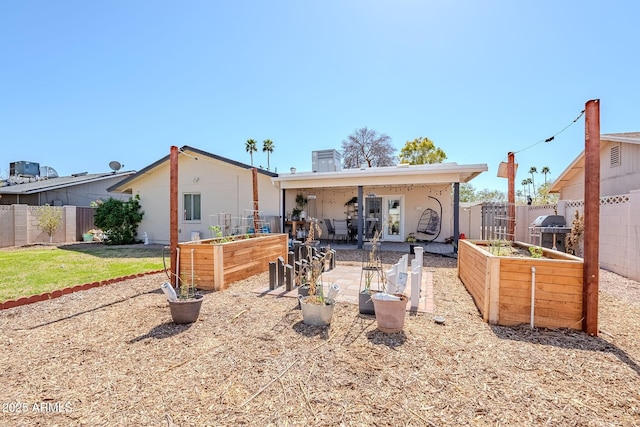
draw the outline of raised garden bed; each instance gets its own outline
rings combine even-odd
[[[288,236],[284,234],[260,234],[258,235],[239,236],[229,242],[229,238],[216,238],[180,243],[178,245],[179,252],[178,273],[183,280],[189,283],[193,282],[198,289],[209,290],[223,290],[231,283],[267,271],[270,263],[280,257],[287,259],[288,245]]]
[[[533,326],[538,327],[557,328],[561,327],[581,329],[583,314],[583,259],[568,254],[543,248],[543,258],[536,258],[521,256],[497,256],[490,253],[487,241],[460,240],[458,256],[458,276],[472,296],[485,322],[507,326],[531,323],[533,302]],[[511,242],[512,246],[528,251],[529,244],[518,242]],[[536,283],[532,292],[532,283]]]

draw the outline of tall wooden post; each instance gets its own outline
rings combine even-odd
[[[171,146],[170,155],[170,209],[170,265],[171,279],[175,284],[177,265],[178,228],[178,147],[174,146]]]
[[[515,156],[513,152],[509,152],[508,155],[507,176],[508,180],[508,206],[507,233],[511,241],[515,241],[515,218],[516,214],[515,211]]]
[[[584,200],[584,231],[583,235],[584,251],[583,284],[583,331],[592,336],[598,336],[598,301],[599,279],[599,230],[600,196],[600,124],[599,99],[587,101],[585,108],[585,164],[584,173],[585,177]]]
[[[257,168],[253,167],[252,170],[253,197],[253,223],[254,233],[258,233],[262,230],[259,230],[259,217],[258,213],[259,209],[258,188]]]

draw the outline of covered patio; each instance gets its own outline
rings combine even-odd
[[[322,228],[322,239],[340,240],[337,245],[352,245],[360,249],[376,230],[380,233],[380,240],[384,243],[403,243],[411,233],[419,243],[441,243],[451,238],[455,249],[459,233],[459,184],[468,182],[488,168],[486,164],[460,165],[453,163],[417,165],[402,164],[389,167],[366,167],[328,172],[294,172],[273,177],[271,182],[281,190],[281,201],[282,230],[295,237],[298,230],[308,228],[310,218],[317,218]],[[348,231],[346,235],[336,233],[335,222],[347,221]],[[300,219],[291,213],[302,210],[304,214]]]

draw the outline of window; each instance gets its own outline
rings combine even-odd
[[[201,220],[201,195],[199,194],[185,193],[183,200],[184,203],[183,218],[186,221],[197,221]]]
[[[612,167],[616,167],[621,165],[621,154],[620,150],[621,148],[620,144],[617,144],[612,146],[610,152],[610,166]]]

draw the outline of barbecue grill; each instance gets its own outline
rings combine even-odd
[[[534,235],[539,233],[539,246],[540,246],[563,252],[565,252],[565,235],[571,232],[571,227],[567,227],[565,218],[561,215],[543,215],[537,217],[532,224],[532,230]]]

